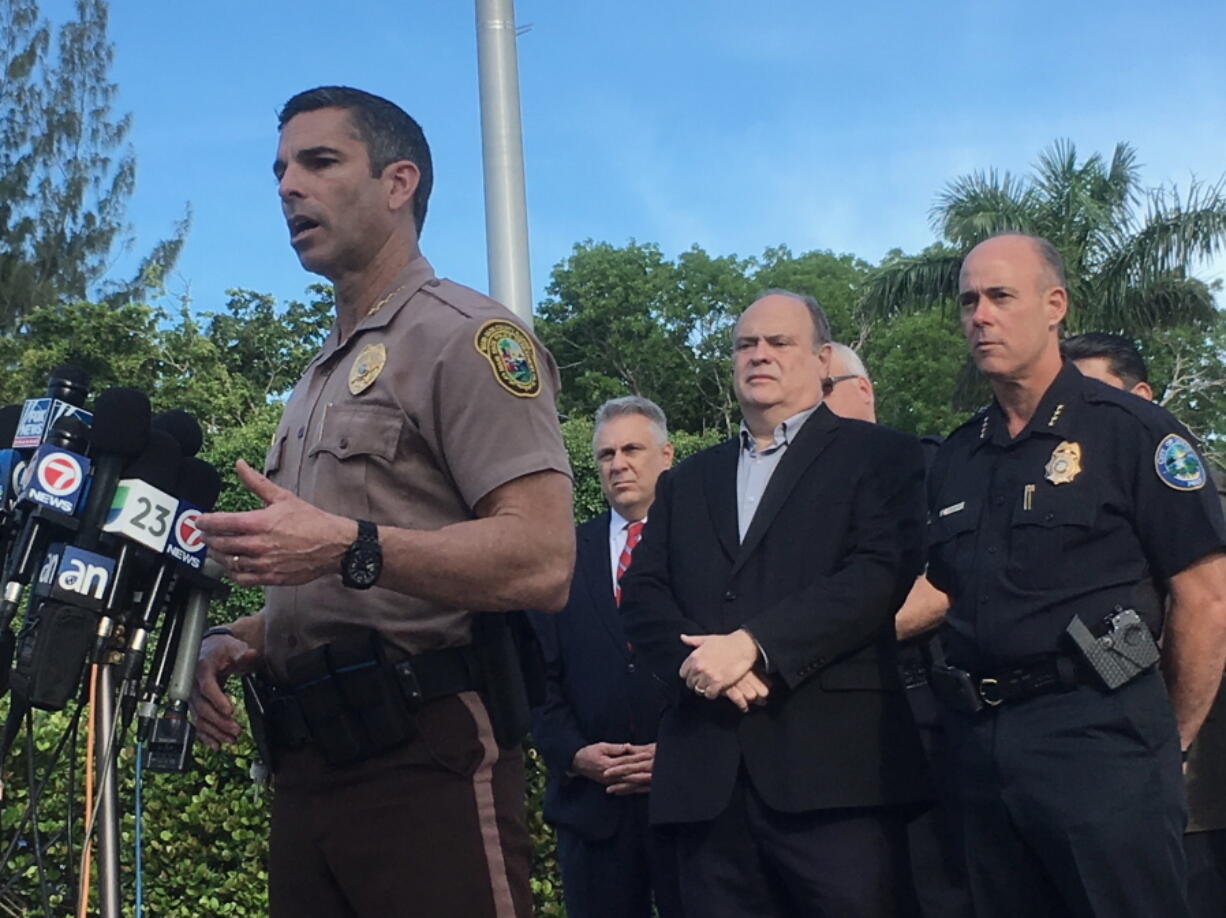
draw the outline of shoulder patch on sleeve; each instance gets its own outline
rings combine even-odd
[[[487,360],[499,385],[513,395],[523,398],[537,397],[541,390],[541,383],[533,341],[522,329],[510,322],[503,320],[490,320],[481,325],[474,338],[474,346]]]
[[[1177,490],[1190,491],[1202,488],[1206,481],[1206,472],[1204,466],[1192,445],[1184,438],[1177,434],[1167,434],[1159,444],[1155,452],[1154,462],[1157,475],[1167,485]]]

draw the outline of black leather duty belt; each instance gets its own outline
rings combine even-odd
[[[937,665],[932,668],[930,680],[934,693],[948,708],[966,713],[971,713],[1023,701],[1045,694],[1069,691],[1083,682],[1074,660],[1065,655],[1052,655],[987,672],[975,674],[951,665]]]
[[[442,649],[409,656],[371,638],[369,654],[333,645],[314,651],[316,675],[292,684],[255,681],[251,686],[256,698],[247,700],[250,713],[254,699],[256,711],[251,718],[256,739],[273,769],[281,751],[315,746],[331,764],[353,764],[400,745],[417,734],[413,716],[426,702],[467,691],[478,691],[483,687],[475,655],[470,646]]]

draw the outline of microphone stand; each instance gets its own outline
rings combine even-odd
[[[117,781],[118,739],[116,732],[115,664],[109,651],[99,667],[96,703],[95,743],[103,742],[102,751],[95,762],[99,791],[98,845],[99,883],[99,900],[102,918],[122,918],[120,902],[120,869],[119,864],[120,844],[118,790]]]

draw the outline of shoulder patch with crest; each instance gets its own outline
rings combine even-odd
[[[1177,490],[1191,491],[1202,488],[1206,481],[1206,472],[1204,466],[1192,445],[1182,436],[1175,434],[1168,434],[1157,447],[1154,460],[1157,475],[1167,485]]]
[[[516,397],[530,398],[536,396],[542,391],[533,342],[525,332],[513,323],[503,320],[489,320],[478,329],[474,339],[474,344],[478,352],[486,358],[499,385]]]

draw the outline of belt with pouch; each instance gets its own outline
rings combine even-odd
[[[313,746],[333,765],[354,764],[405,743],[417,734],[413,716],[426,702],[483,687],[474,651],[469,645],[408,655],[387,644],[374,631],[360,631],[352,638],[328,644],[287,661],[288,682],[248,680],[243,683],[254,737],[268,764],[275,770],[279,752]]]
[[[1084,683],[1075,660],[1068,655],[1052,654],[989,671],[974,673],[949,664],[934,664],[930,672],[930,682],[935,695],[947,708],[965,713],[973,713],[1023,701],[1046,694],[1069,691]]]

